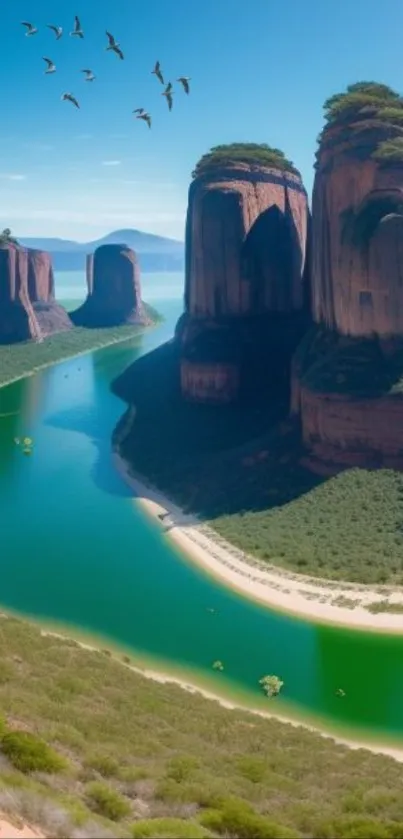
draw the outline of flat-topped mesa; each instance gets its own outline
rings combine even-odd
[[[39,341],[42,337],[41,330],[28,293],[28,251],[11,242],[1,242],[0,247],[0,343],[13,343],[33,339]]]
[[[403,260],[403,99],[385,85],[362,82],[348,87],[346,92],[332,97],[325,103],[326,123],[319,139],[312,207],[312,307],[315,320],[347,336],[403,336]]]
[[[65,309],[55,301],[55,290],[53,269],[51,255],[46,252],[34,249],[27,249],[28,263],[28,291],[31,303],[39,325],[42,337],[46,337],[58,332],[65,331],[72,328],[73,324]]]
[[[132,249],[123,244],[112,244],[98,247],[94,252],[92,261],[90,254],[87,258],[87,273],[88,295],[83,305],[70,315],[75,325],[89,327],[103,327],[116,326],[124,324],[140,324],[148,322],[141,300],[140,273],[137,257]]]
[[[250,360],[248,376],[255,365],[253,349],[262,362],[274,333],[271,327],[277,317],[288,323],[295,317],[300,325],[301,314],[306,308],[306,265],[309,213],[306,193],[300,175],[280,150],[257,144],[234,144],[215,147],[197,163],[189,190],[186,230],[185,314],[181,320],[177,334],[182,346],[181,379],[183,395],[196,401],[229,402],[235,400],[245,385],[246,357]],[[290,339],[292,350],[301,333],[299,324]]]
[[[303,280],[306,252],[308,214],[307,197],[300,175],[280,151],[254,144],[215,147],[198,162],[189,191],[186,231],[186,259],[185,308],[191,315],[199,317],[229,317],[301,309],[304,297]]]

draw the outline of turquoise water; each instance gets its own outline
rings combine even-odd
[[[257,683],[262,674],[275,673],[285,680],[284,696],[274,706],[280,713],[312,719],[359,734],[403,741],[403,638],[355,632],[312,624],[275,613],[223,587],[185,559],[170,543],[162,528],[147,519],[133,503],[130,492],[112,466],[110,446],[111,432],[126,406],[110,392],[110,381],[135,359],[171,336],[181,308],[179,299],[156,301],[166,321],[135,340],[64,362],[0,390],[0,491],[1,575],[0,602],[4,607],[56,624],[74,628],[134,652],[151,665],[178,672],[213,689],[267,708]],[[13,441],[14,436],[30,435],[36,444],[31,458],[25,457]],[[226,667],[222,674],[211,671],[215,659],[221,659]],[[334,696],[338,686],[347,691],[344,700]]]

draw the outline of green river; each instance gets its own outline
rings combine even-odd
[[[271,702],[269,708],[359,740],[375,739],[387,743],[403,742],[403,637],[344,630],[294,619],[256,604],[219,584],[191,563],[174,548],[160,526],[144,516],[132,500],[132,494],[112,467],[110,442],[112,430],[126,407],[109,390],[110,381],[136,358],[171,336],[181,307],[179,301],[161,301],[155,306],[166,315],[165,323],[130,342],[57,364],[0,390],[0,508],[1,564],[0,603],[5,609],[29,616],[56,629],[61,627],[82,638],[96,638],[101,645],[128,651],[143,665],[180,676],[238,702],[266,709],[268,701],[260,692],[258,679],[269,672],[280,675],[285,684],[282,697]],[[34,439],[34,454],[25,457],[12,438],[27,435]],[[225,672],[212,671],[212,661],[223,660]],[[339,686],[347,693],[342,699],[334,693]]]

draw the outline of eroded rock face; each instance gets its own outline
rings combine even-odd
[[[270,372],[264,372],[273,365],[276,327],[281,322],[286,339],[278,352],[280,366],[287,364],[305,325],[307,293],[307,242],[309,215],[306,193],[299,175],[264,166],[235,163],[197,176],[190,186],[186,228],[185,314],[178,325],[177,337],[181,345],[181,388],[185,397],[202,402],[230,402],[261,386],[261,375],[270,383]]]
[[[71,314],[71,318],[76,325],[91,327],[104,327],[121,325],[127,323],[139,324],[147,321],[143,308],[141,298],[139,262],[134,251],[124,245],[105,245],[96,249],[92,261],[90,256],[87,257],[87,282],[89,291],[87,299],[81,307]]]
[[[55,290],[53,269],[51,257],[49,253],[33,249],[28,249],[28,292],[36,318],[38,322],[42,339],[56,333],[71,329],[73,324],[65,309],[55,301]]]
[[[196,178],[190,185],[186,229],[186,261],[185,306],[189,314],[201,317],[223,317],[279,311],[293,311],[301,308],[304,301],[304,274],[308,219],[307,196],[299,176],[271,168],[238,163]]]
[[[344,127],[330,127],[325,130],[318,150],[312,207],[312,304],[314,320],[344,334],[354,336],[378,335],[383,336],[403,334],[403,287],[402,242],[403,220],[396,212],[396,208],[403,203],[403,165],[397,164],[382,165],[370,155],[380,142],[400,135],[402,130],[373,119]]]
[[[11,343],[33,339],[40,340],[42,335],[28,292],[28,254],[27,250],[11,244],[0,246],[0,343]]]

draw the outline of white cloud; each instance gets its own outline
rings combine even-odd
[[[102,161],[102,165],[105,166],[117,166],[121,164],[121,161],[119,160],[105,160],[107,161]]]
[[[26,175],[22,174],[6,173],[0,173],[0,179],[12,181],[22,181],[26,179]]]

